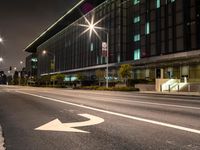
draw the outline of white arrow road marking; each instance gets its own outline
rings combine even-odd
[[[75,127],[79,127],[88,126],[99,124],[103,122],[104,122],[104,118],[103,120],[102,118],[87,114],[79,114],[79,116],[80,116],[90,119],[90,120],[82,122],[68,123],[63,123],[59,121],[61,120],[57,119],[56,119],[35,129],[36,130],[53,131],[72,132],[76,132],[89,133],[89,132],[77,129],[75,129]]]

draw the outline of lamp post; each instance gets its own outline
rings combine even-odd
[[[93,22],[93,18],[91,22],[91,23],[87,21],[88,23],[88,27],[87,25],[88,29],[86,31],[90,30],[88,31],[90,31],[90,35],[91,35],[93,31],[96,35],[97,33],[95,29],[99,29],[106,33],[106,56],[107,54],[106,58],[107,56],[106,67],[106,88],[110,87],[109,86],[109,31],[103,28],[99,27],[98,27],[95,25],[99,23],[100,22],[95,23]]]
[[[0,37],[0,43],[3,44],[3,38]],[[0,63],[4,62],[3,61],[3,57],[0,57]]]
[[[106,72],[106,88],[110,87],[109,86],[109,78],[108,80],[109,76],[109,65],[108,67],[109,63],[109,32],[106,32],[107,36],[107,59]]]
[[[19,85],[21,85],[21,79],[23,75],[22,74],[23,71],[19,71],[18,74],[19,81]],[[23,61],[20,61],[21,69],[23,70],[22,64],[23,66]]]
[[[42,52],[43,56],[44,55],[48,54],[52,56],[53,57],[53,61],[54,67],[53,68],[53,72],[55,72],[55,54],[52,53],[48,51],[44,50]]]

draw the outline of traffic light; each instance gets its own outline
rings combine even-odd
[[[12,70],[12,66],[10,66],[9,70],[11,71]]]

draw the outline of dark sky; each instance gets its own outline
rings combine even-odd
[[[63,15],[75,4],[80,0],[0,0],[0,36],[4,38],[4,42],[3,46],[0,42],[0,56],[3,56],[4,60],[3,64],[0,64],[0,70],[4,68],[3,70],[7,72],[8,69],[5,69],[11,66],[15,67],[20,68],[20,62],[22,59],[25,63],[25,57],[29,54],[22,51],[28,45],[38,36],[58,19]]]

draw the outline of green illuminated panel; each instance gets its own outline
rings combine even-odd
[[[139,1],[141,0],[133,0],[133,4],[136,5],[141,2]]]
[[[156,8],[160,8],[160,0],[156,0]]]
[[[140,34],[138,34],[134,36],[134,42],[140,41]]]
[[[141,56],[140,58],[140,49],[136,49],[134,52],[134,60],[140,60]]]
[[[140,22],[140,16],[136,16],[138,17],[134,17],[134,23],[136,23]]]
[[[146,35],[150,34],[150,23],[148,21],[145,26],[145,33]]]

